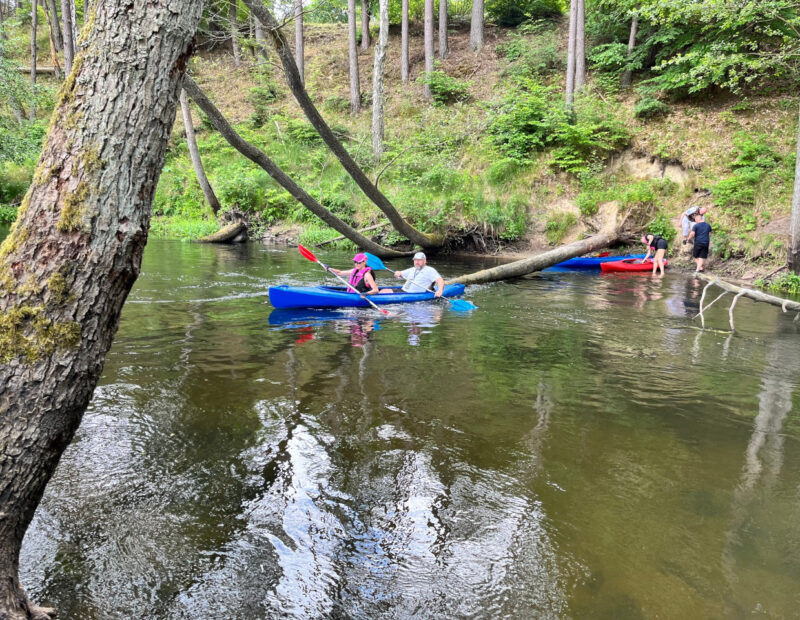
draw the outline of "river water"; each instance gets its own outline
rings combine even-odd
[[[774,307],[741,299],[735,309],[736,333],[729,333],[727,297],[707,311],[705,331],[695,318],[703,285],[685,274],[609,276],[561,273],[468,288],[466,297],[480,308],[464,314],[434,303],[402,308],[399,317],[386,318],[369,309],[329,313],[274,313],[264,294],[271,283],[313,284],[327,276],[292,249],[207,246],[155,240],[145,250],[143,271],[124,309],[121,325],[90,407],[45,494],[26,539],[21,560],[21,578],[34,600],[56,606],[65,618],[498,618],[793,617],[800,608],[800,359],[800,325]],[[477,268],[444,259],[433,261],[446,277]],[[321,260],[346,267],[349,255],[320,251]]]

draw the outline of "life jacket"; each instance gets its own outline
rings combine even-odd
[[[652,241],[647,245],[654,251],[656,251],[658,243],[660,240],[664,240],[664,238],[658,235],[652,234],[653,237]]]
[[[373,269],[366,267],[360,270],[356,270],[354,269],[350,276],[347,292],[351,293],[356,292],[363,293],[369,290],[364,279],[367,273],[371,273]]]

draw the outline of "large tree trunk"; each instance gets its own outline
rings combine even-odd
[[[424,47],[425,67],[426,77],[429,77],[434,67],[434,38],[433,19],[434,13],[433,0],[424,0]],[[426,99],[432,99],[431,87],[429,83],[424,84],[423,94]]]
[[[256,147],[245,140],[234,130],[220,112],[199,88],[195,82],[187,75],[184,81],[184,88],[188,94],[205,113],[214,126],[229,143],[246,157],[261,167],[282,187],[326,224],[344,235],[363,249],[384,257],[402,256],[404,253],[385,248],[365,237],[334,215],[309,195],[299,186],[265,154]]]
[[[72,69],[72,65],[75,54],[75,42],[73,38],[72,20],[70,6],[72,0],[61,0],[63,27],[63,35],[64,53],[65,71],[68,75]]]
[[[448,40],[448,15],[447,0],[439,0],[439,18],[438,29],[439,47],[438,54],[440,59],[446,59],[449,53]]]
[[[470,34],[470,46],[473,51],[480,51],[484,43],[484,0],[473,0],[471,17]]]
[[[288,85],[298,103],[312,125],[349,174],[367,196],[387,217],[396,231],[408,238],[411,242],[427,248],[437,248],[443,246],[444,238],[423,233],[415,228],[403,218],[384,194],[369,180],[325,122],[311,100],[299,79],[295,63],[284,36],[271,12],[257,0],[243,0],[246,4],[262,22],[265,26],[283,66]]]
[[[200,155],[196,139],[190,107],[186,93],[183,89],[180,95],[180,101],[186,136],[189,153],[198,182],[213,213],[216,216],[221,208],[221,205],[215,193],[206,176]]]
[[[796,151],[796,162],[794,186],[790,224],[788,254],[788,266],[791,271],[796,274],[800,274],[800,118],[799,116],[798,127],[798,137]]]
[[[380,159],[383,153],[384,123],[384,109],[385,105],[384,94],[384,78],[386,51],[388,44],[388,0],[379,0],[379,34],[378,43],[375,48],[373,82],[372,123],[372,136],[373,152],[376,159]]]
[[[576,34],[577,30],[578,0],[571,0],[567,55],[566,80],[566,107],[571,110],[574,102],[575,78]]]
[[[36,116],[36,97],[35,93],[36,81],[37,48],[36,44],[38,17],[38,5],[37,0],[32,0],[32,5],[31,16],[32,20],[31,27],[30,54],[30,77],[33,94],[31,99],[30,116],[30,120],[35,120]]]
[[[406,82],[409,78],[409,0],[402,0],[401,15],[401,81]]]
[[[361,99],[358,60],[356,22],[356,0],[348,0],[348,39],[349,61],[350,93],[350,105],[351,113],[355,114],[359,112],[361,108]]]
[[[585,0],[578,0],[575,45],[575,82],[574,84],[575,90],[579,90],[585,83],[586,72],[585,67]]]
[[[13,620],[43,616],[28,600],[17,578],[21,542],[47,483],[79,425],[102,370],[126,298],[137,277],[148,232],[152,201],[174,119],[182,75],[204,4],[199,0],[158,0],[140,1],[106,0],[96,7],[90,41],[61,91],[34,178],[12,230],[0,249],[0,499],[0,617]]]
[[[602,233],[556,248],[533,257],[464,275],[449,281],[451,283],[476,284],[519,277],[551,266],[574,257],[583,255],[611,245],[618,239],[618,233]]]
[[[301,82],[304,84],[304,37],[303,14],[303,7],[302,0],[295,0],[295,57]]]
[[[638,27],[638,15],[634,14],[631,25],[627,51],[627,59],[629,63],[634,50]],[[632,81],[632,71],[629,65],[623,73],[621,77],[621,84],[622,88],[630,88]]]
[[[234,61],[234,67],[241,67],[241,53],[239,43],[238,13],[237,0],[229,0],[229,13],[230,31]]]
[[[362,30],[361,49],[365,51],[368,50],[371,43],[370,28],[370,23],[369,0],[361,0],[361,22]]]

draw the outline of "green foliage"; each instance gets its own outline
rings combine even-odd
[[[259,86],[251,88],[247,98],[254,110],[251,120],[253,127],[258,128],[262,126],[268,121],[271,114],[270,110],[268,106],[276,100],[278,96],[277,88],[273,85]]]
[[[10,161],[8,162],[0,162],[0,203],[9,204],[19,204],[31,183],[34,170],[34,164],[30,161],[23,164],[18,164]]]
[[[659,116],[663,116],[668,114],[670,110],[669,106],[659,100],[648,97],[643,97],[636,103],[634,110],[634,116],[638,118],[654,118]]]
[[[507,42],[497,46],[497,51],[503,54],[510,63],[507,73],[518,78],[542,76],[555,71],[563,71],[564,63],[563,54],[559,48],[558,33],[552,28],[546,28],[540,24],[536,24],[535,34],[527,34],[532,28],[521,28],[519,32],[509,33]]]
[[[661,236],[669,243],[671,243],[676,235],[676,231],[670,220],[669,216],[662,212],[659,212],[654,219],[650,222],[646,228],[647,232]]]
[[[521,168],[520,163],[517,159],[506,157],[493,162],[487,173],[487,178],[490,183],[494,185],[501,185],[507,182],[517,174]]]
[[[344,113],[349,110],[349,101],[345,97],[338,95],[334,95],[327,97],[323,103],[323,106],[326,111],[333,112]]]
[[[155,217],[151,220],[150,235],[156,238],[196,239],[216,232],[219,228],[217,223],[211,219],[200,219],[196,217],[178,216],[163,216],[161,217]]]
[[[565,5],[563,0],[485,0],[485,10],[490,20],[501,26],[516,26],[524,22],[542,18],[552,18],[560,16],[564,11]]]
[[[11,223],[16,219],[17,215],[17,207],[6,205],[0,204],[0,223]]]
[[[469,97],[469,92],[470,82],[459,80],[448,75],[443,71],[437,69],[428,73],[421,74],[416,82],[429,85],[433,99],[437,103],[444,105],[461,101],[466,101]]]
[[[792,294],[796,295],[800,295],[800,275],[792,273],[783,273],[772,281],[769,285],[769,289],[773,291]]]
[[[304,121],[290,118],[286,120],[287,126],[287,133],[290,139],[297,143],[305,145],[322,145],[322,140],[318,132],[308,123]]]
[[[577,218],[573,213],[567,212],[558,212],[551,215],[545,225],[545,235],[549,244],[554,245],[559,244],[570,228],[577,224]]]
[[[45,121],[25,121],[20,125],[8,117],[0,118],[0,161],[10,161],[18,164],[27,163],[31,164],[37,160],[41,149],[46,129]]]

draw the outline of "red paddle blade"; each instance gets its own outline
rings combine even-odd
[[[298,244],[298,248],[302,256],[309,260],[313,262],[317,262],[316,256],[310,251],[302,245]]]
[[[610,255],[610,251],[606,251],[601,253],[600,253],[596,256],[599,257],[606,257]]]

